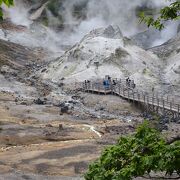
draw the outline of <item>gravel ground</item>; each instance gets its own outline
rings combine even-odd
[[[79,176],[80,177],[76,176],[67,177],[63,176],[45,176],[41,175],[29,174],[24,174],[20,172],[16,172],[14,173],[7,174],[1,175],[0,176],[0,180],[83,180],[83,178]]]

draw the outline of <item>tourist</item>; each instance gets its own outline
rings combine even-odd
[[[126,80],[126,86],[129,86],[129,79],[130,81],[129,76]]]
[[[85,79],[85,89],[87,89],[87,81]]]
[[[117,84],[115,80],[113,80],[113,85],[115,86]]]

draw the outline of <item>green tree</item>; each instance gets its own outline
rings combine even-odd
[[[180,0],[176,0],[178,1],[173,1],[170,5],[165,7],[160,10],[159,15],[157,18],[153,18],[152,16],[146,16],[144,12],[141,12],[140,15],[140,20],[141,22],[145,22],[146,23],[148,27],[152,26],[156,28],[157,29],[162,30],[164,27],[164,22],[170,20],[179,20],[180,18]],[[168,1],[172,1],[173,0],[170,0]]]
[[[176,173],[178,177],[180,174],[180,141],[176,140],[178,141],[168,143],[162,138],[160,133],[156,130],[150,127],[150,125],[146,122],[139,127],[134,135],[130,135],[126,137],[121,137],[116,145],[113,145],[104,150],[104,151],[99,159],[89,166],[89,170],[85,175],[85,180],[129,180],[135,177],[143,176],[147,175],[150,178],[150,172],[164,172],[170,176],[174,173]]]
[[[0,19],[4,18],[3,17],[2,7],[1,9],[1,7],[3,3],[7,6],[9,7],[13,5],[13,0],[0,0]]]

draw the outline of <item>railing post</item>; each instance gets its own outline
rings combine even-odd
[[[154,92],[153,95],[152,100],[153,110],[154,108]]]
[[[165,105],[164,98],[162,102],[163,102],[163,117],[165,114]]]
[[[133,104],[134,102],[134,88],[133,90]]]
[[[113,93],[116,94],[116,85],[113,85]]]
[[[87,91],[88,90],[88,86],[87,82],[82,84],[84,84],[84,91]]]
[[[147,96],[147,105],[149,105],[149,94],[145,95]]]
[[[103,86],[104,88],[104,92],[106,96],[106,88],[107,87]]]
[[[100,94],[100,83],[96,84],[98,85],[98,94]]]
[[[170,110],[172,110],[172,102],[170,102]]]
[[[172,102],[172,110],[173,108],[173,104],[175,107],[175,102],[173,97]],[[175,113],[173,111],[173,119],[175,117]]]
[[[110,86],[111,86],[111,94],[113,94],[113,87],[112,82]]]
[[[138,98],[138,90],[136,90],[135,94],[137,94],[137,100]],[[136,99],[136,96],[133,98]]]
[[[145,95],[143,93],[144,103],[145,105]]]
[[[170,109],[172,112],[172,102],[170,102]],[[170,123],[170,117],[169,119],[169,125]]]
[[[82,83],[82,89],[84,93],[85,91],[85,85],[83,81]]]
[[[159,111],[159,98],[157,96],[157,114]]]
[[[140,96],[139,91],[137,95],[138,101],[138,105],[140,108],[140,102],[141,104],[140,100]]]
[[[128,90],[128,101],[130,101],[129,96],[129,87]]]
[[[90,82],[88,82],[87,86],[87,90],[89,94],[90,85]]]
[[[147,114],[149,111],[149,94],[148,93],[146,94],[147,100]]]
[[[172,100],[172,107],[173,105],[174,103],[175,105],[174,101],[174,97]]]
[[[157,92],[156,95],[156,99],[159,99],[158,94]]]

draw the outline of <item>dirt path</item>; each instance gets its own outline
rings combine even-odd
[[[118,119],[110,120],[109,121],[93,118],[86,113],[86,119],[80,119],[85,115],[78,111],[74,111],[69,114],[59,115],[59,108],[54,106],[46,105],[25,104],[20,102],[15,102],[15,98],[10,94],[0,94],[0,119],[0,178],[9,179],[17,177],[18,180],[28,177],[34,179],[69,179],[74,179],[77,175],[77,179],[87,170],[89,163],[95,160],[100,154],[105,145],[114,142],[118,136],[134,130],[128,122],[123,122]]]

